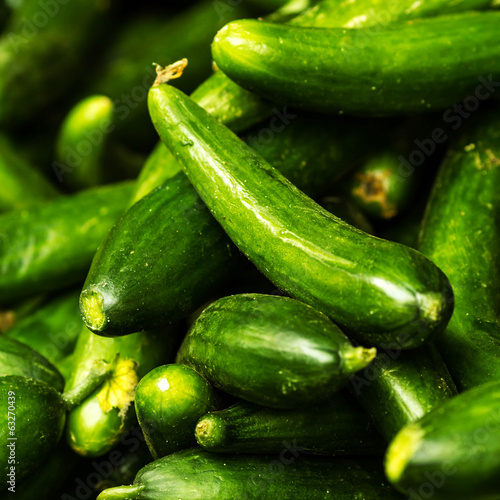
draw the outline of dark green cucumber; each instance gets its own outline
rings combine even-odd
[[[43,382],[20,376],[6,376],[0,378],[0,398],[4,405],[0,419],[0,461],[2,469],[2,477],[0,481],[0,491],[7,487],[15,488],[16,482],[21,480],[41,465],[56,446],[62,434],[66,413],[66,408],[60,394],[51,386]]]
[[[192,367],[211,382],[214,386],[230,394],[255,403],[275,408],[296,408],[324,400],[344,386],[351,375],[367,366],[376,355],[376,350],[353,346],[344,334],[324,315],[303,303],[285,297],[257,294],[242,294],[219,299],[206,308],[191,327],[177,354],[177,361]]]
[[[114,126],[112,122],[114,106],[112,100],[103,95],[93,95],[80,101],[69,111],[60,128],[56,145],[57,164],[53,164],[53,168],[58,168],[60,182],[76,190],[95,186],[104,183],[105,177],[103,158],[105,148],[109,140],[109,134]]]
[[[208,451],[224,453],[279,453],[286,449],[306,454],[335,455],[380,454],[385,448],[384,442],[372,425],[368,417],[348,394],[341,392],[334,395],[327,403],[302,409],[284,410],[272,409],[246,402],[240,402],[226,409],[206,414],[197,422],[195,435],[198,444]]]
[[[417,499],[429,497],[429,491],[436,500],[492,500],[499,497],[500,485],[500,394],[500,382],[496,381],[469,390],[445,403],[416,422],[407,426],[400,431],[391,443],[386,456],[386,474],[390,481],[401,491]]]
[[[305,500],[333,499],[338,500],[349,499],[394,500],[402,497],[386,483],[377,461],[367,459],[354,461],[345,459],[296,456],[287,452],[280,456],[219,455],[196,449],[192,449],[173,454],[149,464],[138,473],[133,485],[114,488],[102,491],[97,500],[193,500],[197,499],[210,500],[256,499],[263,500],[289,500],[296,497]]]
[[[71,3],[59,2],[41,5],[37,0],[26,0],[13,14],[0,41],[0,70],[3,75],[0,87],[0,122],[4,125],[19,124],[26,120],[30,122],[34,114],[39,112],[48,105],[60,100],[76,80],[78,69],[89,50],[99,39],[104,32],[106,14],[110,3],[93,0],[72,0]]]
[[[329,196],[321,199],[320,205],[331,213],[353,226],[361,230],[370,234],[374,234],[374,229],[371,223],[357,206],[345,196]]]
[[[19,153],[8,138],[4,135],[0,135],[0,212],[11,210],[20,210],[54,198],[58,196],[58,191],[38,170],[27,162]]]
[[[500,325],[499,321],[500,269],[498,264],[500,255],[499,220],[500,193],[498,187],[500,180],[500,111],[496,108],[485,115],[480,116],[478,121],[465,131],[459,141],[451,149],[438,174],[426,211],[420,234],[420,250],[444,269],[449,277],[456,295],[456,307],[448,328],[437,340],[437,344],[459,389],[463,390],[500,378]]]
[[[162,140],[177,158],[200,196],[231,239],[248,258],[280,289],[322,311],[358,340],[375,345],[395,343],[404,348],[418,347],[432,334],[438,334],[445,328],[453,309],[452,291],[446,276],[430,261],[415,250],[371,236],[348,225],[322,208],[295,187],[258,154],[181,92],[167,85],[160,85],[150,89],[149,100],[152,119]]]
[[[389,442],[402,427],[416,420],[456,395],[457,391],[446,366],[437,350],[432,344],[410,352],[392,351],[380,352],[371,365],[364,370],[351,377],[350,386],[353,393],[384,438]]]
[[[471,95],[488,74],[494,80],[500,78],[500,47],[495,42],[500,19],[500,12],[471,12],[411,21],[379,29],[375,34],[371,28],[359,28],[348,30],[341,28],[318,29],[274,24],[251,20],[236,21],[228,24],[216,35],[212,47],[212,55],[219,68],[238,84],[268,99],[307,110],[336,114],[386,115],[407,114],[443,109]],[[429,54],[424,62],[421,54]]]
[[[135,396],[135,406],[137,417],[153,459],[157,459],[174,452],[195,446],[196,442],[194,432],[197,421],[202,415],[216,408],[216,397],[214,391],[206,380],[194,370],[184,365],[172,364],[158,367],[149,372],[138,384]]]
[[[62,391],[64,384],[64,379],[55,366],[40,354],[26,345],[4,335],[0,335],[0,377],[11,375],[21,376],[35,379],[47,383],[59,391]]]
[[[33,313],[20,320],[7,332],[7,336],[27,345],[56,365],[64,358],[73,352],[82,325],[78,302],[80,290],[76,289],[54,298],[43,305]]]
[[[5,304],[34,294],[56,290],[83,281],[95,252],[107,232],[125,209],[131,194],[132,186],[129,182],[116,185],[96,188],[71,196],[61,197],[40,207],[18,212],[7,213],[0,216],[0,303]]]
[[[92,457],[103,455],[114,447],[133,422],[134,416],[133,400],[136,386],[141,377],[155,367],[171,358],[177,343],[173,330],[168,332],[143,332],[116,339],[103,338],[92,333],[84,327],[80,334],[72,361],[74,368],[65,388],[64,398],[72,409],[68,417],[66,436],[71,447],[79,454]]]
[[[104,335],[119,335],[154,327],[179,319],[192,312],[212,296],[216,288],[225,278],[239,255],[227,236],[210,214],[184,174],[180,171],[176,176],[133,205],[111,230],[95,256],[82,292],[81,307],[85,322],[95,332]],[[249,131],[244,139],[293,182],[310,194],[319,194],[337,177],[346,171],[353,162],[372,147],[378,136],[376,122],[361,123],[357,120],[329,119],[286,114],[271,124],[272,129],[266,126]],[[172,162],[162,165],[147,162],[155,173],[158,165],[165,175],[171,175],[181,165],[170,155]],[[154,154],[158,162],[163,162],[159,146]]]

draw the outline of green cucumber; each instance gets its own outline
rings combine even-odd
[[[415,499],[429,498],[430,494],[437,500],[492,500],[499,497],[500,483],[500,392],[500,382],[496,381],[469,390],[445,403],[416,422],[403,428],[392,441],[386,456],[386,474],[389,479],[399,490]]]
[[[371,236],[350,226],[323,209],[294,186],[258,154],[181,92],[168,85],[160,85],[150,89],[149,100],[152,119],[162,140],[178,159],[192,184],[213,215],[240,250],[280,289],[325,313],[347,332],[358,340],[374,345],[395,343],[404,348],[419,347],[433,334],[439,334],[446,326],[453,310],[452,291],[446,276],[429,260],[415,250]]]
[[[190,328],[177,354],[177,362],[191,366],[216,387],[228,393],[254,403],[275,408],[296,408],[324,400],[344,386],[351,375],[367,366],[376,355],[376,350],[353,346],[344,334],[325,316],[311,307],[290,298],[258,294],[240,294],[219,299],[208,306]]]
[[[227,236],[210,214],[184,174],[180,172],[160,187],[133,205],[111,230],[95,256],[81,295],[81,309],[87,326],[97,333],[104,335],[119,335],[150,328],[179,319],[192,312],[212,296],[217,286],[224,280],[239,254]],[[293,182],[310,194],[319,194],[360,156],[371,148],[378,138],[376,122],[361,123],[357,120],[326,119],[288,114],[274,124],[273,129],[260,127],[249,131],[244,139]],[[169,154],[173,161],[162,165],[148,161],[147,168],[157,172],[156,167],[160,167],[164,175],[172,175],[181,165]],[[158,146],[154,154],[158,162],[163,162],[162,149]]]
[[[11,375],[21,376],[35,379],[47,383],[59,391],[62,391],[64,384],[64,379],[55,366],[40,354],[26,345],[18,341],[4,335],[0,335],[0,377]]]
[[[2,478],[0,482],[0,491],[6,488],[15,488],[16,483],[31,473],[43,463],[57,444],[61,436],[65,422],[66,408],[60,394],[51,386],[41,381],[19,376],[5,376],[0,378],[0,398],[4,405],[0,420],[0,462],[2,466]]]
[[[72,449],[81,455],[92,457],[103,455],[112,449],[134,421],[134,413],[133,402],[135,389],[140,378],[152,369],[172,357],[177,342],[175,332],[142,332],[115,339],[109,339],[95,335],[84,327],[78,339],[72,361],[74,368],[66,385],[63,396],[71,410],[69,414],[66,432],[67,439]]]
[[[13,14],[0,41],[0,66],[3,76],[0,87],[0,122],[4,125],[20,124],[32,121],[33,115],[62,98],[76,80],[82,60],[104,32],[105,25],[104,20],[110,4],[93,0],[72,0],[70,4],[63,2],[47,3],[42,5],[36,0],[26,0]]]
[[[78,301],[80,290],[76,289],[54,298],[44,304],[33,313],[15,323],[13,327],[8,330],[7,336],[27,345],[56,365],[73,351],[82,324]]]
[[[297,456],[286,452],[279,456],[219,455],[196,449],[190,449],[173,454],[151,463],[142,469],[137,475],[133,485],[114,488],[102,491],[97,500],[193,500],[197,499],[210,500],[256,499],[263,500],[288,500],[292,498],[307,500],[334,499],[338,500],[349,499],[394,500],[402,497],[387,484],[379,468],[378,462],[368,459],[355,461],[326,458]]]
[[[26,208],[57,197],[58,193],[57,189],[34,167],[27,162],[18,152],[7,137],[2,134],[0,137],[0,212],[11,210],[18,210]]]
[[[37,208],[0,215],[0,304],[6,304],[38,293],[56,290],[83,281],[95,251],[109,229],[125,209],[131,193],[132,185],[128,183],[96,188],[71,196],[64,196]]]
[[[500,268],[498,264],[500,253],[500,242],[497,237],[500,194],[498,187],[500,180],[500,116],[498,108],[494,108],[464,132],[459,141],[453,145],[437,176],[422,224],[420,238],[420,250],[444,270],[450,278],[456,297],[456,308],[449,325],[443,334],[436,339],[437,345],[459,389],[464,390],[500,378],[500,327],[499,320]]]
[[[291,448],[301,453],[308,454],[333,455],[381,454],[385,447],[383,440],[371,424],[369,418],[349,395],[339,391],[326,403],[301,409],[283,410],[272,409],[246,402],[240,402],[226,409],[206,414],[197,423],[195,433],[198,444],[207,451],[223,453],[279,453],[283,450]]]
[[[157,459],[174,452],[195,446],[194,429],[199,418],[208,411],[215,409],[216,405],[216,397],[214,391],[206,380],[194,370],[185,365],[171,364],[158,367],[149,372],[138,384],[135,396],[135,406],[137,417],[153,459]]]
[[[113,126],[112,120],[113,114],[113,102],[107,97],[103,95],[93,95],[80,101],[69,111],[60,128],[56,145],[57,164],[53,162],[53,166],[59,174],[59,181],[76,190],[95,186],[104,183],[105,175],[103,168],[103,157],[105,148],[109,139],[109,134]]]
[[[432,344],[409,352],[387,350],[379,354],[368,368],[354,375],[350,381],[350,387],[356,398],[388,443],[402,427],[416,420],[456,395],[457,391],[446,366],[437,350]]]
[[[332,114],[355,114],[385,116],[426,112],[446,108],[474,93],[475,89],[482,85],[480,77],[500,78],[500,47],[495,42],[500,21],[500,12],[471,12],[405,22],[380,29],[374,34],[372,28],[357,28],[349,30],[342,28],[319,29],[294,26],[288,26],[249,20],[231,22],[217,34],[212,45],[212,55],[219,68],[235,82],[267,99],[303,109]],[[421,54],[432,54],[423,62]]]
[[[357,206],[345,196],[329,196],[321,199],[320,205],[329,212],[353,226],[361,230],[370,234],[374,234],[374,229],[371,223]]]

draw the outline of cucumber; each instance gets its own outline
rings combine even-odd
[[[25,0],[11,17],[5,31],[0,40],[0,70],[3,76],[0,87],[0,122],[11,127],[32,120],[33,115],[60,100],[76,81],[79,66],[89,51],[99,40],[104,32],[106,16],[109,4],[92,0],[73,0],[69,5],[63,2],[45,3],[41,6],[38,0]]]
[[[383,437],[389,442],[399,430],[409,423],[413,422],[456,395],[457,391],[446,366],[437,350],[432,344],[409,352],[391,351],[381,352],[369,367],[351,377],[350,388],[357,399]]]
[[[171,364],[158,367],[149,372],[138,384],[135,396],[135,406],[137,417],[153,459],[157,459],[174,452],[195,446],[194,429],[199,418],[208,411],[215,409],[216,405],[216,396],[209,383],[194,370],[185,365]]]
[[[59,193],[55,187],[34,167],[27,162],[19,153],[9,139],[4,135],[0,133],[0,212],[11,210],[17,210],[24,209],[29,207],[57,197]]]
[[[31,473],[45,461],[56,446],[61,436],[65,422],[66,408],[60,394],[51,386],[41,381],[19,376],[5,376],[0,378],[0,397],[4,404],[4,409],[0,415],[0,461],[3,473],[0,482],[0,491],[6,488],[15,488],[16,483]]]
[[[288,181],[259,155],[243,143],[231,132],[181,92],[168,85],[160,85],[150,89],[149,100],[153,122],[161,138],[182,165],[189,179],[213,215],[240,250],[280,289],[325,313],[354,338],[371,345],[396,344],[404,348],[419,347],[433,334],[439,334],[446,326],[453,310],[452,291],[446,276],[430,261],[415,250],[371,236],[350,226],[321,208]]]
[[[259,294],[241,294],[222,298],[209,305],[192,325],[177,354],[177,362],[191,366],[216,387],[228,393],[254,403],[275,408],[296,408],[324,400],[344,386],[352,374],[368,365],[376,354],[376,350],[353,346],[344,334],[325,316],[311,307],[290,298]]]
[[[219,68],[236,83],[270,100],[303,109],[325,113],[387,116],[425,112],[443,109],[474,94],[474,90],[481,85],[480,75],[490,75],[494,80],[500,78],[500,47],[495,42],[500,16],[500,12],[469,12],[428,19],[420,19],[382,28],[373,33],[371,28],[357,28],[350,30],[340,28],[318,29],[274,24],[251,20],[234,21],[228,24],[217,34],[212,45],[212,55]],[[433,54],[423,62],[421,54]]]
[[[83,281],[95,251],[109,229],[125,209],[130,196],[132,187],[130,182],[116,185],[97,188],[74,195],[61,197],[40,207],[18,212],[7,213],[0,216],[0,304],[6,304],[38,293],[52,291]]]
[[[33,313],[21,319],[7,332],[7,336],[29,346],[57,366],[59,362],[73,351],[82,325],[78,302],[80,290],[75,289],[58,296],[48,301]]]
[[[320,205],[329,212],[353,226],[361,230],[370,234],[374,234],[374,227],[364,214],[354,203],[344,196],[329,196],[321,199]]]
[[[134,411],[133,406],[134,392],[138,382],[147,372],[172,357],[176,344],[175,329],[168,332],[143,332],[116,339],[102,338],[83,328],[78,339],[72,361],[74,368],[65,388],[64,397],[68,405],[72,409],[68,416],[66,435],[68,442],[74,451],[83,456],[95,457],[105,454],[113,448],[134,421]]]
[[[500,378],[500,330],[499,319],[500,269],[498,262],[500,247],[497,236],[500,199],[498,184],[500,180],[500,117],[498,108],[494,108],[464,131],[459,141],[453,145],[437,176],[426,211],[420,234],[420,250],[444,269],[449,277],[456,295],[456,308],[448,327],[436,342],[460,391]]]
[[[416,422],[403,428],[393,440],[386,454],[386,474],[389,479],[398,489],[414,498],[428,498],[431,491],[436,500],[452,499],[457,500],[488,500],[498,498],[500,486],[500,477],[498,473],[500,469],[500,382],[496,381],[469,390],[445,403]]]
[[[62,391],[64,384],[64,379],[57,369],[45,358],[37,352],[26,345],[4,335],[0,335],[0,377],[11,375],[21,376],[35,379],[44,382],[53,387],[58,391]]]
[[[212,296],[216,288],[233,268],[239,254],[227,236],[210,214],[184,174],[180,172],[130,208],[111,230],[95,256],[81,295],[81,309],[87,326],[97,333],[104,335],[120,335],[161,325],[181,318],[192,312]],[[330,119],[291,115],[281,123],[276,123],[273,131],[268,127],[251,130],[245,137],[247,141],[286,176],[309,194],[319,194],[361,155],[372,147],[379,135],[376,131],[377,123],[360,123],[356,120]],[[148,162],[147,168],[153,168],[151,180],[160,167],[164,175],[172,175],[180,166],[170,154],[173,163],[155,164]],[[158,162],[163,162],[160,147],[155,153]]]
[[[285,452],[280,456],[219,455],[196,449],[190,449],[167,456],[144,467],[137,475],[133,485],[114,488],[102,491],[97,500],[191,500],[197,499],[212,500],[255,499],[266,500],[288,500],[293,497],[307,500],[332,499],[338,500],[349,499],[392,500],[402,498],[394,489],[387,485],[376,461],[370,460],[344,460],[314,457],[297,456]]]
[[[240,402],[226,409],[206,414],[197,423],[195,433],[198,444],[207,451],[223,453],[279,453],[285,449],[294,449],[303,454],[337,455],[380,454],[385,448],[385,444],[366,415],[349,395],[339,392],[324,404],[299,409],[285,410],[272,409],[246,402]]]
[[[103,161],[104,150],[109,140],[109,134],[114,126],[112,122],[114,106],[112,100],[103,95],[92,95],[78,102],[69,112],[61,125],[57,139],[56,148],[57,163],[53,163],[53,167],[58,174],[59,181],[75,190],[92,187],[104,183],[105,175]]]

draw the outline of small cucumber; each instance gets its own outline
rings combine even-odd
[[[497,380],[469,390],[450,400],[426,415],[416,422],[405,427],[396,435],[387,452],[386,459],[386,473],[391,483],[404,493],[418,499],[431,496],[437,500],[492,500],[498,498],[500,485],[500,384]]]
[[[343,329],[359,341],[374,345],[395,343],[405,349],[421,346],[431,334],[438,334],[446,327],[453,310],[452,291],[446,276],[428,259],[413,249],[373,237],[350,226],[323,209],[294,186],[258,154],[181,92],[168,85],[161,84],[150,89],[149,100],[152,119],[162,140],[181,163],[189,179],[212,214],[237,246],[273,283],[288,294],[309,304],[328,315]]]
[[[335,455],[381,454],[385,448],[384,442],[371,424],[369,418],[349,395],[339,391],[325,404],[298,409],[286,410],[272,409],[246,402],[240,402],[226,409],[205,414],[197,423],[195,433],[198,444],[207,451],[223,453],[279,453],[287,449],[306,454]]]
[[[149,372],[138,384],[135,395],[135,406],[137,417],[152,456],[155,460],[171,453],[195,446],[194,429],[199,418],[208,411],[215,409],[216,405],[216,395],[208,382],[194,370],[185,365],[171,364],[158,367]]]
[[[380,352],[371,365],[365,370],[354,375],[349,382],[351,390],[384,438],[389,442],[400,429],[410,423],[415,421],[457,394],[457,389],[438,351],[432,344],[409,352],[393,351]]]
[[[11,375],[21,376],[38,380],[44,382],[53,387],[58,391],[62,391],[64,387],[64,379],[55,366],[40,354],[26,345],[14,339],[0,334],[0,377]]]
[[[80,283],[84,278],[96,250],[109,229],[125,209],[130,198],[132,186],[129,182],[115,185],[96,188],[71,196],[64,196],[37,208],[0,215],[0,304],[10,303],[38,293],[58,290],[70,285]]]
[[[385,481],[378,462],[366,459],[354,461],[346,459],[296,456],[286,452],[281,456],[219,455],[196,449],[190,449],[173,454],[151,463],[142,469],[137,475],[133,485],[114,488],[102,491],[97,500],[193,500],[197,499],[212,500],[256,499],[263,500],[289,500],[293,498],[308,500],[334,499],[339,500],[365,499],[374,500],[394,500],[403,498],[392,488]]]
[[[230,78],[247,89],[275,102],[322,113],[387,116],[425,112],[447,108],[471,95],[481,83],[480,75],[489,75],[495,81],[500,75],[500,46],[495,42],[500,21],[500,12],[470,12],[404,22],[374,31],[370,28],[335,28],[321,29],[281,25],[252,20],[230,22],[216,36],[212,45],[212,55],[219,68]],[[421,54],[429,54],[424,62]]]
[[[500,241],[498,237],[498,227],[500,200],[500,114],[498,108],[494,108],[464,130],[461,137],[452,147],[437,176],[422,224],[420,236],[420,250],[444,269],[449,277],[456,294],[456,307],[448,328],[435,341],[460,391],[500,378],[500,327],[499,320],[500,308],[498,299],[500,292]]]
[[[353,346],[344,334],[325,316],[311,307],[290,298],[258,294],[241,294],[220,299],[209,305],[192,325],[177,354],[177,362],[191,366],[218,388],[230,394],[255,403],[275,408],[295,408],[322,401],[342,388],[352,374],[367,366],[375,356],[376,350]]]
[[[19,376],[5,376],[0,378],[0,399],[4,405],[4,409],[0,414],[0,461],[2,469],[2,476],[0,480],[0,491],[4,488],[15,488],[16,482],[21,480],[42,465],[56,446],[62,434],[66,415],[66,408],[60,394],[51,386],[41,381]]]

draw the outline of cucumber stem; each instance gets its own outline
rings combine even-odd
[[[198,421],[195,430],[195,436],[198,443],[201,447],[209,451],[217,449],[224,444],[226,436],[226,427],[224,423],[221,419],[209,414]]]
[[[104,299],[101,293],[91,290],[84,290],[81,295],[80,300],[80,304],[84,322],[89,329],[93,331],[100,331],[106,323],[106,317],[104,311]]]
[[[376,348],[371,348],[367,349],[362,347],[353,347],[347,351],[344,355],[344,364],[346,373],[355,373],[369,365],[376,356],[377,352]]]
[[[140,500],[142,490],[144,489],[144,485],[131,485],[127,486],[122,486],[110,488],[104,490],[98,495],[97,500]]]

